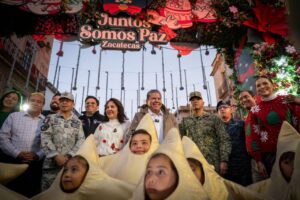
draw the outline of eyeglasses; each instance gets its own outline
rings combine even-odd
[[[219,108],[219,110],[222,109],[230,108],[232,106],[226,105],[221,105],[223,106],[219,106],[218,110]]]
[[[97,103],[93,102],[88,102],[84,104],[88,105],[95,105]]]

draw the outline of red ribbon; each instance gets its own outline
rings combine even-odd
[[[168,25],[163,25],[159,30],[160,33],[166,33],[168,40],[170,40],[176,37],[177,35],[173,30],[168,27]]]
[[[142,8],[141,8],[137,6],[130,5],[124,4],[120,4],[108,3],[103,5],[104,11],[106,11],[113,15],[115,15],[119,13],[120,12],[126,12],[131,15],[136,15],[141,12]],[[127,6],[127,8],[123,9],[122,10],[121,6]]]
[[[272,34],[276,34],[284,37],[285,35],[286,37],[288,29],[286,17],[285,8],[278,8],[272,7],[266,4],[262,4],[257,0],[256,2],[256,6],[253,10],[256,17],[256,19],[250,19],[244,22],[243,24],[259,31],[263,33],[263,37],[266,42],[270,44],[274,44],[275,40],[272,35]]]

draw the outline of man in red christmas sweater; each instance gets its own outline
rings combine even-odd
[[[256,81],[256,86],[257,94],[263,98],[261,102],[251,108],[246,125],[246,142],[247,150],[250,154],[256,161],[258,171],[262,179],[269,178],[276,156],[276,149],[279,132],[283,121],[287,121],[295,127],[299,132],[299,127],[300,113],[296,111],[300,107],[295,103],[299,103],[299,98],[291,99],[292,95],[286,96],[280,96],[275,94],[274,91],[273,82],[266,77],[259,77]]]

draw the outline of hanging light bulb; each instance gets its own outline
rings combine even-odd
[[[57,56],[62,57],[63,57],[64,53],[63,50],[59,50],[56,54]]]
[[[92,52],[94,54],[96,54],[97,53],[94,45]]]
[[[156,52],[153,45],[152,47],[151,54],[154,55],[156,55]]]
[[[180,57],[181,59],[181,55],[178,51],[177,58],[178,56],[179,68],[180,82],[180,88],[178,89],[183,90],[184,88],[182,84],[181,68],[181,62]]]
[[[143,44],[142,57],[142,83],[141,90],[143,91],[145,89],[144,86],[144,52],[146,49],[144,45]]]
[[[122,54],[122,66],[121,81],[121,90],[124,91],[125,90],[124,81],[125,76],[124,78],[125,68],[125,55],[126,51],[124,49],[122,52],[123,56]]]
[[[206,45],[205,54],[207,56],[208,56],[210,52],[209,51]]]
[[[63,43],[61,40],[59,51],[55,54],[59,57],[61,57],[65,54],[64,53],[62,49],[63,47]]]

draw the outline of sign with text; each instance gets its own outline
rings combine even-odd
[[[151,31],[151,25],[147,22],[139,19],[135,19],[130,17],[112,17],[105,13],[101,13],[99,19],[97,20],[96,27],[92,27],[90,24],[85,24],[80,27],[79,36],[80,40],[84,43],[93,42],[97,42],[101,43],[101,47],[104,49],[127,50],[141,50],[142,44],[148,41],[151,43],[160,44],[165,44],[169,42],[166,34],[157,32]]]

